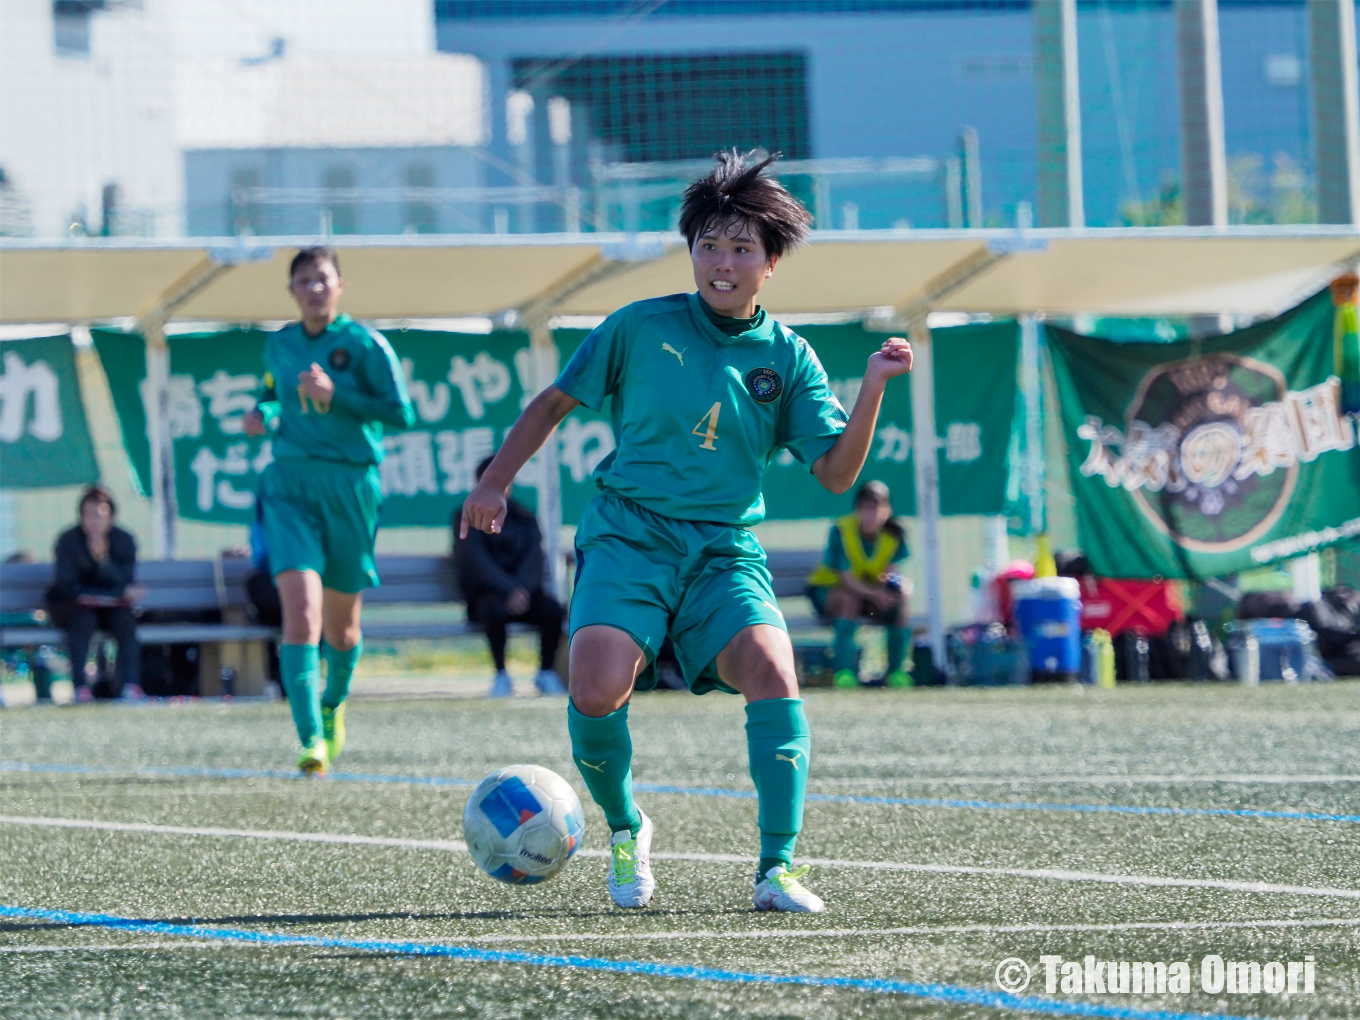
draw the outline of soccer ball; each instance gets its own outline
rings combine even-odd
[[[576,853],[585,829],[583,809],[574,790],[563,778],[547,768],[533,765],[515,765],[492,772],[478,784],[466,805],[463,822],[465,840],[473,861],[491,877],[510,884],[532,884],[544,881],[561,871]]]

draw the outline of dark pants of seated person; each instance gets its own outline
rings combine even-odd
[[[140,647],[136,634],[136,621],[132,610],[127,607],[89,607],[76,604],[69,607],[66,629],[68,652],[71,664],[72,682],[78,686],[85,683],[84,669],[92,637],[97,629],[112,634],[117,644],[117,651],[114,675],[110,684],[110,697],[120,697],[124,684],[140,682]]]
[[[497,671],[504,671],[507,637],[507,624],[511,622],[524,622],[537,627],[540,637],[540,658],[542,670],[553,670],[562,631],[564,615],[561,605],[543,590],[532,593],[527,611],[512,617],[506,606],[506,598],[495,591],[482,592],[473,598],[470,606],[472,618],[485,629]]]

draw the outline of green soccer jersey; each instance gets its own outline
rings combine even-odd
[[[765,314],[758,314],[747,331],[728,336],[710,318],[697,294],[680,294],[633,303],[613,314],[588,336],[556,381],[557,388],[597,411],[609,396],[616,447],[594,472],[598,485],[668,518],[750,527],[765,517],[760,478],[781,446],[809,467],[834,445],[848,418],[830,389],[824,369],[806,341]]]
[[[415,420],[401,367],[389,343],[380,334],[342,314],[317,337],[308,336],[301,323],[293,323],[271,334],[266,343],[264,392],[259,407],[268,420],[278,419],[278,427],[272,441],[273,458],[281,460],[321,460],[374,465],[383,460],[383,424],[409,429]],[[329,404],[319,404],[305,396],[296,379],[315,362],[334,380],[335,392]]]

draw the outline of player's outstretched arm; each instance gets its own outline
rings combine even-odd
[[[824,487],[837,494],[842,494],[853,486],[866,460],[870,448],[887,380],[911,371],[913,355],[910,345],[904,338],[894,337],[884,343],[879,351],[870,357],[862,385],[846,426],[833,447],[814,462],[812,471]]]
[[[507,507],[506,496],[518,472],[542,446],[552,431],[580,402],[551,384],[530,402],[505,437],[501,446],[479,482],[464,501],[460,525],[460,537],[465,539],[470,528],[494,534],[499,532],[504,521]]]

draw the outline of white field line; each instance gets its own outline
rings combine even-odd
[[[1360,890],[1260,882],[1084,872],[1064,869],[1032,869],[896,862],[882,862],[800,857],[797,862],[825,867],[956,875],[1014,877],[1048,881],[1079,882],[1169,888],[1201,888],[1253,894],[1278,894],[1360,900]],[[156,834],[259,839],[332,844],[377,846],[465,853],[466,845],[459,841],[300,832],[177,826],[29,816],[0,816],[0,824]],[[659,852],[650,855],[655,860],[750,865],[759,859],[747,855]],[[580,850],[578,857],[608,858],[608,850]]]
[[[1347,927],[1360,927],[1360,918],[1332,918],[1314,920],[1292,919],[1227,922],[1134,922],[1103,924],[1063,924],[916,926],[869,929],[844,929],[836,928],[799,930],[697,931],[637,932],[602,934],[574,934],[458,936],[459,940],[480,943],[607,941],[663,941],[699,938],[721,940],[807,938],[835,938],[977,934],[984,935],[1043,933],[1114,933],[1130,931],[1178,931]]]
[[[978,776],[960,776],[846,777],[817,780],[808,792],[819,792],[825,788],[913,784],[922,785],[1093,785],[1259,784],[1265,785],[1314,784],[1360,784],[1360,775],[1293,775],[1240,773],[1236,774],[1206,775],[1181,774],[1177,775],[1093,776],[1084,774],[1012,777]]]
[[[0,947],[0,954],[54,953],[59,952],[99,952],[175,950],[189,948],[211,948],[216,949],[237,946],[236,943],[213,941],[177,941],[144,943],[73,945],[29,945]]]
[[[1360,918],[1331,918],[1314,920],[1290,919],[1229,922],[1135,922],[1104,924],[1049,924],[938,926],[911,926],[871,929],[810,929],[806,930],[682,931],[585,934],[503,935],[454,935],[436,941],[475,944],[599,942],[622,941],[635,942],[678,941],[698,939],[717,940],[802,939],[912,936],[1037,934],[1054,933],[1115,933],[1137,931],[1202,931],[1246,929],[1258,930],[1340,928],[1360,926]],[[75,945],[29,945],[0,947],[0,954],[75,952],[156,951],[201,948],[250,947],[228,942],[203,941]],[[418,939],[412,941],[429,942],[437,940]]]

